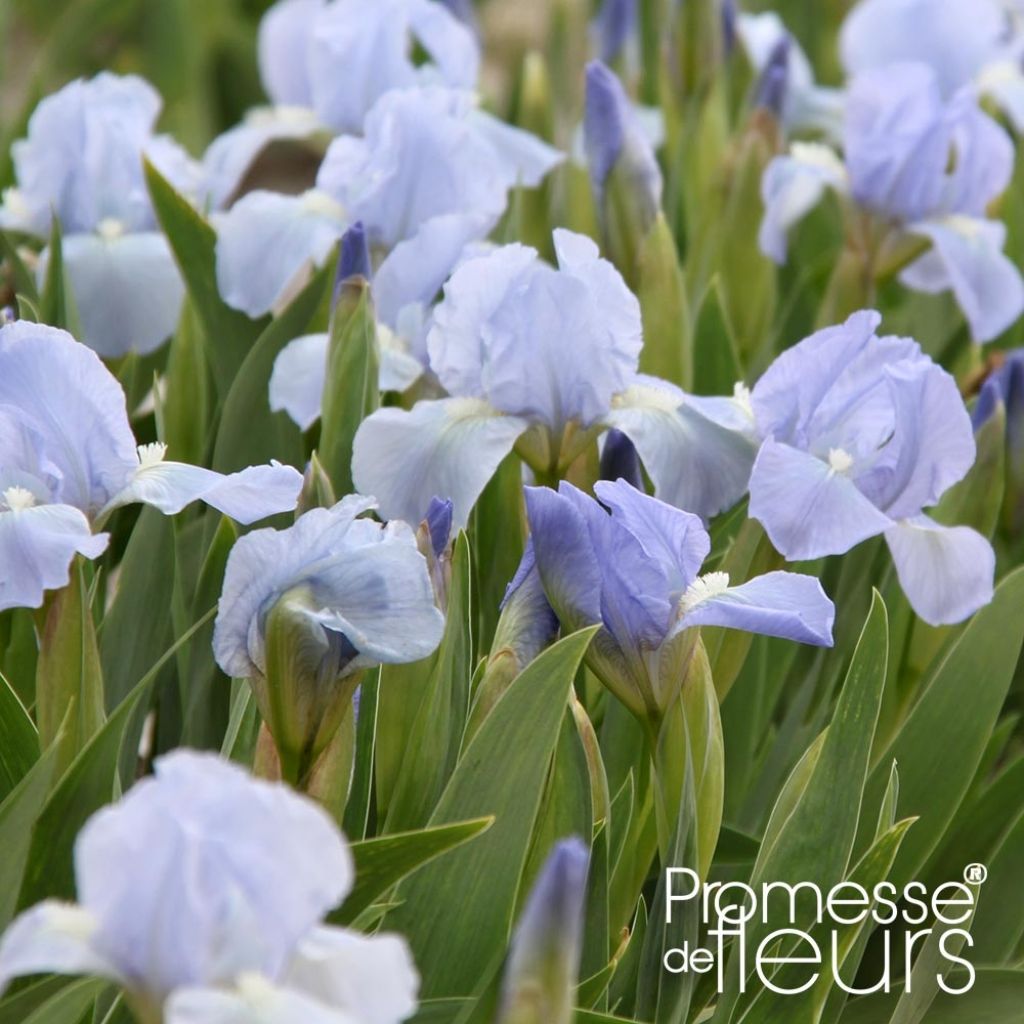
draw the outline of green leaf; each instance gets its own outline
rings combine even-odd
[[[703,395],[731,394],[734,384],[743,379],[735,337],[724,307],[721,284],[717,278],[713,278],[708,286],[698,309],[693,330],[694,360],[693,391]]]
[[[351,844],[356,873],[354,886],[341,907],[330,915],[330,922],[337,924],[349,924],[410,873],[432,860],[485,833],[493,825],[494,817],[486,817],[452,824],[358,841]]]
[[[57,975],[48,977],[20,989],[14,994],[6,994],[0,1001],[0,1024],[23,1024],[33,1011],[45,1003],[58,992],[70,984],[69,977]]]
[[[595,629],[588,629],[561,640],[535,659],[507,689],[465,750],[430,822],[434,825],[494,814],[495,825],[476,843],[416,872],[399,891],[405,903],[386,918],[386,925],[407,935],[424,983],[424,998],[471,993],[497,952],[504,951],[543,788],[569,694],[571,684]]]
[[[205,348],[218,387],[229,388],[256,337],[268,321],[254,322],[242,313],[227,306],[218,290],[216,268],[216,233],[209,223],[173,187],[149,161],[145,159],[144,166],[147,185],[156,215],[184,279],[188,296],[205,336]]]
[[[40,746],[35,725],[24,706],[4,675],[0,671],[0,801],[4,800],[25,775],[39,756]]]
[[[32,829],[44,806],[56,773],[58,748],[54,744],[39,758],[0,805],[0,849],[4,850],[0,862],[0,933],[5,929],[16,909],[17,897],[30,852]]]
[[[178,327],[171,340],[167,357],[166,386],[159,408],[161,440],[168,445],[169,457],[177,461],[200,465],[205,463],[210,435],[211,400],[203,331],[192,303],[185,301]]]
[[[9,267],[15,292],[20,299],[25,299],[38,309],[40,300],[34,276],[27,268],[17,251],[17,247],[12,241],[8,232],[0,231],[0,257]]]
[[[445,633],[432,665],[411,730],[404,736],[390,735],[388,742],[403,742],[405,750],[386,818],[386,832],[402,831],[423,825],[429,818],[454,768],[467,718],[472,664],[471,607],[470,603],[471,563],[469,540],[463,531],[456,539],[453,551]],[[391,689],[386,698],[389,703],[409,698]]]
[[[221,472],[231,473],[273,458],[300,467],[304,464],[301,436],[297,426],[283,412],[271,413],[269,405],[269,382],[277,355],[289,342],[306,333],[318,310],[325,291],[327,271],[320,271],[283,313],[267,326],[249,350],[232,382],[223,406],[213,457],[213,468]]]
[[[1020,808],[1020,790],[1018,790],[1017,819],[987,863],[988,873],[986,881],[983,885],[974,924],[975,943],[971,958],[976,962],[995,965],[1007,963],[1013,959],[1024,934],[1024,887],[1021,883],[1021,868],[1024,863],[1024,812]]]
[[[755,888],[766,882],[812,883],[826,891],[845,877],[857,830],[870,755],[886,674],[888,660],[886,607],[876,592],[828,729],[794,771],[773,812],[749,885]],[[727,1022],[738,1000],[738,963],[736,953],[731,957],[726,989],[715,1018]],[[746,947],[752,951],[770,929],[770,923],[752,920],[746,934]],[[864,815],[873,834],[878,817],[878,805],[864,807]]]
[[[69,315],[64,268],[61,226],[55,216],[52,221],[50,237],[46,252],[47,257],[45,277],[39,300],[39,310],[42,322],[58,328],[69,328]]]
[[[98,997],[109,984],[104,980],[87,978],[74,981],[68,984],[24,1019],[23,1024],[79,1024],[85,1014],[89,1012]]]
[[[64,747],[60,756],[61,768],[66,767],[102,725],[104,718],[104,698],[102,673],[83,560],[78,556],[72,566],[69,583],[61,589],[47,593],[42,614],[43,622],[36,676],[36,712],[40,746],[48,748],[62,730]],[[68,728],[64,729],[66,715],[72,706],[74,711]]]
[[[899,886],[912,879],[944,835],[972,780],[1005,699],[1024,640],[1020,612],[1024,602],[1024,567],[1008,575],[997,588],[993,601],[971,619],[933,671],[923,693],[892,742],[879,758],[865,790],[865,807],[858,834],[858,847],[863,847],[870,840],[894,759],[899,765],[901,814],[919,817],[919,821],[902,847],[891,879]]]
[[[686,298],[676,245],[663,214],[659,211],[657,218],[640,245],[638,256],[638,297],[642,313],[644,344],[640,357],[640,371],[665,379],[685,389],[690,389],[693,372],[693,357]]]
[[[380,405],[379,357],[374,310],[368,282],[361,277],[342,282],[331,320],[326,374],[323,392],[319,456],[338,496],[355,491],[352,479],[352,453],[354,437],[362,421]]]

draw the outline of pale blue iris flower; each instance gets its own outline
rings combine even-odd
[[[1004,0],[862,0],[849,12],[840,32],[840,51],[844,66],[850,75],[907,61],[924,62],[934,70],[944,95],[950,97],[965,87],[982,96],[991,98],[1010,119],[1018,132],[1024,130],[1024,10],[1010,11]]]
[[[196,199],[201,189],[201,170],[171,138],[153,133],[162,99],[143,78],[102,73],[90,80],[77,80],[40,102],[29,121],[27,136],[12,147],[17,186],[5,192],[0,210],[0,228],[48,240],[54,215],[61,225],[64,268],[80,321],[82,340],[102,356],[115,357],[133,351],[145,354],[160,346],[175,329],[185,291],[167,241],[158,229],[143,175],[143,157],[148,159],[187,197]],[[45,278],[49,251],[44,249],[37,268],[40,284]]]
[[[596,483],[597,501],[563,481],[558,489],[526,488],[526,504],[531,540],[518,578],[525,578],[534,563],[549,601],[566,631],[600,623],[590,654],[603,680],[640,714],[664,706],[664,695],[677,687],[685,643],[675,643],[690,626],[722,626],[819,645],[831,646],[834,607],[814,577],[788,572],[772,572],[737,585],[723,572],[699,573],[710,549],[710,538],[700,518],[650,497],[623,481]],[[636,706],[637,695],[643,695],[643,705]]]
[[[662,381],[636,375],[643,331],[639,304],[611,263],[601,258],[592,239],[564,230],[554,231],[558,270],[541,261],[534,250],[515,243],[465,261],[447,282],[428,337],[430,365],[449,397],[418,402],[410,411],[392,407],[378,410],[361,424],[354,443],[353,476],[359,490],[377,495],[384,517],[417,521],[435,493],[451,497],[456,525],[465,525],[473,505],[502,460],[515,448],[536,473],[559,473],[607,427],[617,427],[633,440],[661,496],[710,516],[730,506],[745,489],[752,451],[749,440],[701,415],[701,401]]]
[[[394,935],[365,936],[320,922],[349,892],[355,878],[352,857],[344,837],[325,810],[284,785],[253,779],[240,767],[212,755],[181,751],[156,759],[155,776],[139,781],[118,803],[93,814],[77,837],[74,852],[77,904],[46,900],[16,918],[0,942],[0,990],[18,976],[43,973],[92,974],[118,983],[144,1019],[163,1019],[169,1024],[226,1024],[230,1021],[258,1020],[267,1024],[398,1024],[414,1011],[419,979],[404,940]]]
[[[845,324],[820,331],[780,355],[749,394],[750,428],[763,440],[750,477],[750,515],[762,523],[775,548],[791,561],[844,553],[870,536],[885,535],[902,586],[917,615],[933,625],[961,621],[992,599],[994,556],[989,541],[970,528],[941,526],[924,514],[950,486],[963,478],[975,459],[975,444],[970,420],[953,377],[926,357],[912,339],[876,336],[880,315],[867,311],[854,314]]]
[[[1014,323],[1024,309],[1024,285],[1019,271],[1003,251],[1006,225],[986,217],[986,207],[1008,187],[1013,169],[1013,144],[1004,130],[981,110],[970,91],[962,91],[950,100],[943,99],[935,73],[925,64],[900,64],[862,73],[852,82],[847,99],[843,159],[824,145],[794,143],[789,154],[775,158],[765,171],[762,187],[765,209],[760,238],[762,250],[778,263],[786,261],[786,233],[832,189],[858,213],[868,212],[892,242],[911,235],[931,243],[928,251],[905,268],[900,279],[909,288],[930,293],[952,290],[977,341],[990,341]]]
[[[63,331],[19,320],[0,329],[0,608],[41,606],[45,590],[66,586],[74,553],[95,559],[107,548],[108,534],[94,532],[114,509],[129,503],[144,502],[172,515],[199,499],[244,524],[295,508],[303,480],[294,468],[275,464],[250,468],[226,476],[200,467],[164,460],[165,448],[161,443],[137,447],[127,416],[124,391],[95,354]]]
[[[211,204],[217,208],[230,200],[258,155],[272,142],[362,132],[365,116],[381,96],[392,90],[435,84],[470,90],[476,87],[480,57],[476,35],[441,3],[428,0],[278,0],[261,19],[258,40],[258,60],[261,80],[271,105],[251,110],[242,123],[215,139],[203,158]],[[416,47],[426,56],[424,63],[413,59]]]
[[[330,509],[311,509],[286,530],[260,529],[239,539],[229,556],[214,634],[214,652],[219,665],[229,677],[259,679],[265,675],[265,628],[268,615],[278,601],[288,594],[310,623],[310,631],[322,648],[323,658],[337,657],[331,675],[339,678],[376,664],[412,662],[425,657],[436,649],[444,629],[444,617],[437,607],[427,562],[418,549],[414,532],[405,522],[392,522],[386,526],[358,516],[376,506],[372,499],[352,494]]]
[[[418,282],[443,282],[468,242],[486,237],[504,212],[509,192],[515,185],[536,186],[563,157],[530,133],[508,126],[478,108],[473,94],[437,87],[390,91],[367,114],[363,136],[343,135],[333,141],[318,172],[316,188],[296,197],[261,190],[249,193],[215,221],[218,228],[217,277],[225,302],[253,316],[264,314],[284,301],[311,265],[322,265],[349,225],[362,221],[374,256],[387,256],[377,272],[377,301],[384,315],[398,318],[402,306],[422,294]]]

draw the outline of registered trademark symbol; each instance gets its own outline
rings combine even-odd
[[[980,863],[972,863],[965,867],[963,875],[966,882],[979,885],[984,883],[987,878],[987,870],[986,866]]]

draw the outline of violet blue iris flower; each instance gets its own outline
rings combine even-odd
[[[48,240],[54,215],[61,225],[64,268],[81,324],[82,341],[105,358],[132,352],[149,353],[162,344],[176,327],[185,288],[165,237],[159,231],[144,179],[143,158],[150,160],[188,199],[199,198],[201,170],[173,140],[153,132],[162,104],[158,94],[143,78],[102,73],[89,80],[76,80],[40,102],[29,121],[27,136],[12,147],[17,186],[5,192],[0,210],[0,228]],[[44,249],[37,268],[40,282],[45,279],[49,250]]]
[[[0,327],[0,542],[0,608],[41,606],[45,590],[66,586],[74,554],[96,559],[107,548],[108,534],[95,532],[113,509],[136,501],[152,505],[166,514],[175,514],[199,499],[244,524],[295,508],[303,480],[296,469],[275,463],[225,475],[203,468],[165,460],[166,447],[159,443],[137,447],[127,416],[124,391],[94,352],[63,331],[21,320]]]
[[[476,35],[443,4],[428,0],[322,0],[280,0],[267,11],[259,26],[258,57],[260,76],[271,105],[251,110],[242,123],[216,138],[203,158],[209,198],[214,209],[228,203],[259,154],[273,141],[326,138],[343,133],[361,133],[365,116],[379,98],[389,91],[435,84],[470,90],[476,87],[480,57]],[[427,56],[424,62],[413,60],[416,47]]]
[[[943,94],[949,98],[963,88],[992,99],[1011,120],[1017,131],[1024,131],[1024,10],[1011,11],[1003,0],[861,0],[848,14],[841,29],[840,50],[845,69],[852,76],[870,69],[881,69],[909,61],[926,63],[934,70]]]
[[[17,917],[0,941],[0,989],[18,976],[42,973],[91,974],[119,983],[141,1019],[165,1020],[169,1024],[225,1024],[229,1021],[257,1020],[272,1024],[398,1024],[414,1011],[419,980],[405,941],[394,935],[367,936],[319,923],[350,892],[354,877],[353,859],[343,835],[323,808],[282,784],[253,779],[240,767],[210,754],[179,751],[157,759],[154,776],[137,783],[122,800],[92,815],[76,839],[74,856],[78,903],[44,900]]]
[[[748,439],[700,414],[702,403],[668,383],[636,374],[643,333],[639,303],[590,238],[560,229],[553,232],[558,270],[541,261],[535,250],[515,243],[463,262],[446,285],[428,337],[431,368],[450,397],[419,401],[410,411],[393,407],[377,410],[361,424],[354,441],[353,474],[358,489],[378,496],[384,517],[417,521],[435,493],[451,497],[456,525],[463,526],[486,483],[513,447],[534,472],[559,475],[605,428],[616,427],[631,438],[660,494],[675,504],[686,504],[708,517],[732,505],[745,489],[753,449]]]
[[[526,505],[532,541],[524,560],[534,562],[545,592],[566,631],[596,624],[602,625],[587,655],[602,680],[638,715],[664,710],[665,696],[676,692],[685,664],[681,662],[690,649],[683,634],[688,628],[705,625],[727,627],[824,646],[831,646],[834,607],[814,577],[788,572],[772,572],[735,586],[725,572],[699,573],[710,550],[710,539],[701,519],[648,496],[622,480],[595,484],[597,501],[563,481],[557,492],[548,488],[526,488]],[[524,577],[532,566],[526,565],[519,574]]]
[[[937,503],[944,492],[963,477],[976,457],[971,423],[953,378],[924,354],[912,339],[876,336],[880,315],[867,311],[854,314],[843,324],[820,331],[780,355],[749,394],[750,428],[763,440],[750,476],[750,515],[762,523],[775,548],[792,561],[843,553],[869,537],[885,535],[902,586],[917,615],[933,625],[961,621],[992,599],[994,556],[989,541],[970,528],[941,526],[922,512]]]
[[[443,282],[469,242],[486,237],[505,210],[509,192],[515,185],[534,186],[562,159],[561,154],[531,134],[507,125],[478,109],[473,94],[437,87],[388,91],[367,115],[363,136],[343,135],[333,141],[318,172],[316,188],[296,197],[262,190],[249,193],[218,218],[217,273],[221,293],[229,304],[255,317],[281,305],[311,265],[322,265],[350,224],[363,223],[373,255],[385,258],[377,270],[375,296],[382,319],[396,329],[404,307],[429,300]]]
[[[762,250],[777,262],[786,262],[786,233],[832,189],[844,199],[852,218],[871,214],[884,241],[893,242],[910,235],[929,242],[931,248],[902,271],[900,280],[909,288],[930,293],[952,290],[977,341],[990,341],[1014,323],[1024,309],[1024,282],[1018,269],[1003,251],[1007,229],[1001,222],[986,218],[987,206],[1006,189],[1013,171],[1013,145],[1007,133],[981,109],[969,90],[944,101],[934,72],[924,64],[898,64],[862,73],[852,82],[847,100],[843,160],[825,145],[794,143],[789,154],[775,158],[765,171],[762,187],[765,210],[760,236]]]

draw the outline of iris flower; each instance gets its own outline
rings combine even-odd
[[[793,573],[771,572],[735,586],[725,572],[699,573],[711,547],[708,534],[699,517],[666,504],[621,481],[598,481],[595,500],[564,481],[556,491],[546,488],[526,488],[526,504],[531,539],[517,578],[524,581],[534,567],[564,630],[574,630],[595,624],[602,625],[587,653],[595,672],[640,717],[664,712],[667,700],[678,691],[689,649],[685,630],[702,625],[722,626],[819,645],[831,646],[834,608],[815,577]]]
[[[760,238],[762,250],[777,262],[786,262],[786,232],[818,203],[829,188],[839,194],[851,209],[851,220],[866,213],[884,246],[912,236],[931,244],[929,250],[906,267],[900,278],[907,287],[931,293],[952,290],[977,341],[990,341],[1016,321],[1024,307],[1024,285],[1019,271],[1002,251],[1007,230],[1001,222],[986,218],[986,207],[1007,188],[1013,171],[1013,144],[1003,129],[981,110],[970,91],[961,91],[949,100],[943,99],[935,73],[924,64],[900,64],[862,73],[852,82],[847,99],[843,159],[823,144],[794,143],[789,154],[775,158],[766,170],[762,187],[765,209]]]
[[[442,4],[429,0],[377,0],[369,5],[362,0],[280,0],[267,11],[259,26],[258,59],[261,80],[271,105],[252,110],[242,122],[213,141],[203,160],[213,206],[220,206],[231,198],[259,153],[273,141],[362,132],[365,115],[386,91],[436,84],[470,90],[476,86],[480,56],[474,33]],[[425,55],[426,61],[413,60],[417,48]]]
[[[95,813],[81,831],[73,848],[78,904],[47,900],[27,910],[13,922],[0,943],[0,989],[18,976],[43,973],[92,974],[117,982],[142,1020],[181,1024],[218,1024],[257,1019],[268,1024],[398,1024],[414,1011],[419,980],[404,940],[392,935],[365,936],[319,923],[350,891],[355,873],[348,845],[331,818],[318,805],[281,784],[255,780],[237,766],[212,755],[181,751],[157,759],[155,775],[136,784],[119,803]]]
[[[1024,55],[1024,11],[1011,12],[1003,0],[861,0],[848,14],[841,29],[840,50],[844,66],[850,75],[907,61],[925,62],[934,70],[943,94],[949,97],[966,87],[981,97],[990,97],[1012,121],[1017,131],[1024,131],[1024,70],[1020,64]]]
[[[303,477],[293,468],[275,464],[250,468],[226,476],[207,469],[165,460],[164,444],[137,446],[127,416],[123,389],[94,353],[63,331],[21,320],[0,327],[0,608],[41,606],[45,590],[66,586],[74,553],[95,559],[107,548],[108,534],[95,532],[112,510],[135,501],[152,505],[166,514],[176,514],[192,501],[201,500],[245,524],[295,507]]]
[[[416,661],[430,654],[440,642],[445,619],[435,605],[434,592],[426,560],[417,547],[415,534],[405,522],[382,524],[358,516],[376,506],[373,499],[353,494],[329,509],[313,509],[303,514],[294,525],[284,530],[262,529],[251,532],[237,541],[229,557],[215,628],[214,649],[218,663],[227,675],[259,681],[265,673],[265,630],[267,616],[278,601],[288,597],[308,620],[312,637],[333,675],[344,676],[375,664]]]
[[[750,515],[762,523],[775,548],[791,561],[844,553],[870,536],[885,535],[902,586],[917,615],[933,625],[960,621],[991,600],[995,557],[987,540],[969,527],[942,527],[922,512],[965,475],[976,457],[970,420],[953,377],[926,357],[912,339],[876,336],[881,317],[873,311],[854,313],[845,324],[820,331],[780,355],[751,391],[748,405],[751,427],[762,441],[750,478]]]
[[[220,291],[229,304],[255,317],[280,305],[310,265],[322,265],[348,226],[361,221],[375,256],[385,259],[377,271],[375,296],[384,319],[396,327],[402,307],[421,299],[431,284],[436,292],[468,242],[485,237],[503,214],[510,189],[517,184],[535,186],[562,159],[559,153],[531,134],[506,125],[477,108],[473,94],[439,87],[389,91],[374,106],[366,118],[363,136],[343,135],[333,141],[318,172],[316,188],[297,197],[259,190],[247,194],[215,222],[218,229],[217,272]]]
[[[40,102],[29,121],[27,137],[15,143],[12,150],[17,186],[5,192],[0,212],[0,229],[22,232],[43,240],[50,237],[52,216],[60,221],[65,270],[81,324],[82,340],[102,356],[115,357],[131,351],[148,354],[164,342],[176,326],[185,289],[167,242],[158,229],[143,175],[143,156],[149,160],[187,197],[196,198],[201,190],[201,170],[170,137],[153,134],[162,99],[143,78],[103,73],[90,80],[77,80]],[[49,252],[44,249],[38,267],[40,282],[45,278]]]
[[[701,415],[703,401],[686,395],[669,383],[636,374],[643,333],[639,304],[615,268],[601,257],[592,239],[563,230],[554,231],[558,269],[541,261],[534,250],[515,243],[463,262],[447,283],[427,340],[431,367],[449,397],[420,401],[410,410],[393,407],[377,410],[361,424],[354,441],[353,474],[358,489],[378,496],[383,516],[417,522],[436,493],[451,497],[456,525],[464,525],[480,493],[505,456],[514,449],[541,475],[559,475],[604,429],[615,426],[631,438],[660,494],[675,504],[685,504],[708,517],[730,506],[744,491],[752,452],[748,440]]]

